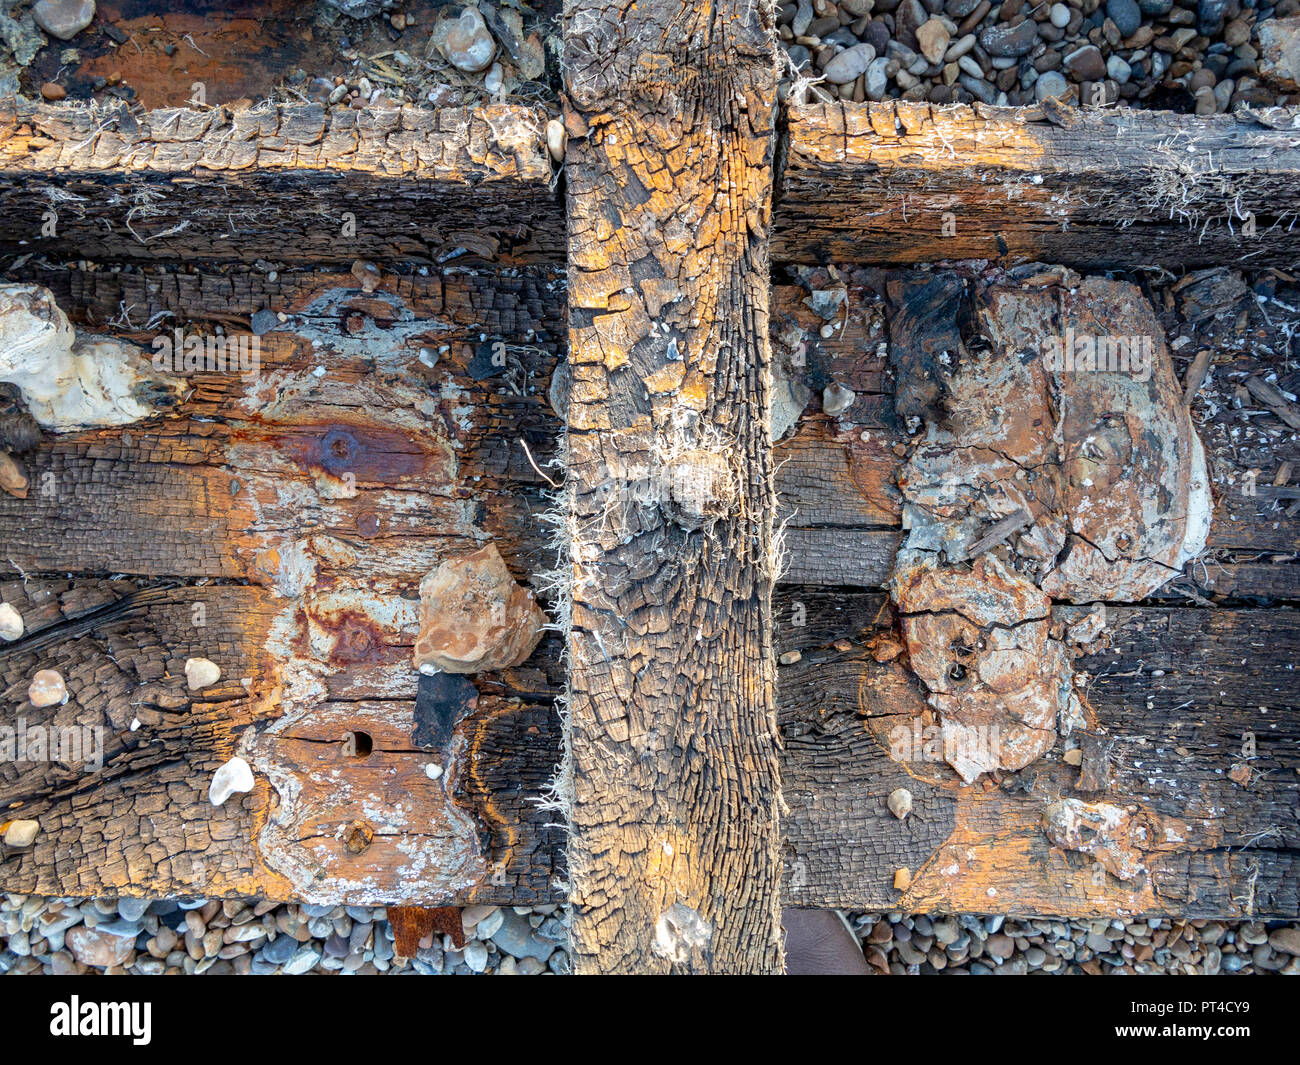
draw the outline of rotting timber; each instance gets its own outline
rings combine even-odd
[[[320,108],[98,115],[23,103],[8,119],[0,171],[0,241],[19,255],[7,279],[46,286],[80,329],[148,346],[162,328],[258,337],[260,372],[196,374],[180,406],[120,427],[48,433],[33,447],[5,438],[28,482],[26,496],[0,494],[1,597],[23,617],[25,634],[0,649],[9,708],[30,723],[103,727],[104,770],[42,762],[0,764],[1,819],[34,818],[43,827],[32,846],[0,853],[0,889],[51,894],[238,895],[427,906],[572,900],[580,969],[778,970],[780,904],[1063,915],[1296,916],[1295,663],[1300,651],[1294,486],[1270,473],[1299,459],[1288,406],[1254,363],[1243,369],[1273,430],[1266,445],[1216,454],[1217,465],[1267,468],[1255,495],[1216,489],[1206,566],[1166,559],[1172,583],[1106,604],[1104,631],[1069,652],[1090,708],[1030,764],[964,779],[941,758],[918,767],[890,757],[894,740],[935,724],[890,593],[915,453],[903,407],[941,374],[890,364],[906,350],[969,344],[987,284],[1035,307],[1065,306],[1084,281],[1056,268],[1003,269],[1034,258],[1087,267],[1198,264],[1234,251],[1285,267],[1296,164],[1290,126],[1152,116],[1058,116],[866,105],[790,109],[782,136],[760,7],[666,23],[658,5],[569,7],[567,232],[539,131],[546,116],[529,110],[328,114]],[[556,565],[546,518],[561,521],[572,598],[543,601],[555,626],[525,663],[490,672],[421,676],[412,668],[421,578],[446,560],[495,544],[514,577],[544,593]],[[1167,140],[1179,142],[1196,217],[1171,218],[1135,195]],[[1053,510],[1028,500],[1029,519],[990,506],[969,544],[985,557],[1022,553]],[[987,272],[824,272],[826,261],[895,263],[1003,255]],[[238,752],[255,768],[256,787],[215,809],[204,798],[213,771]],[[1092,636],[1094,609],[1055,595],[1040,629]],[[23,701],[32,672],[52,665],[67,678],[68,703],[43,709]],[[654,506],[613,506],[608,489],[649,479],[666,495]],[[51,200],[63,205],[58,236],[34,256],[32,224]],[[198,655],[222,666],[217,687],[187,691],[183,663]],[[899,301],[900,288],[958,275],[941,303]],[[1101,198],[1073,170],[1091,152],[1116,174]],[[889,814],[885,797],[904,786],[914,797],[905,821]],[[1236,209],[1254,212],[1269,242],[1249,245]],[[1131,292],[1096,314],[1145,313]],[[567,687],[571,749],[557,782]],[[356,213],[357,244],[339,243],[337,222]],[[941,209],[959,212],[955,240],[944,242]],[[809,399],[834,383],[835,415]],[[556,800],[574,817],[571,835],[557,826]],[[1223,143],[1250,142],[1215,169]],[[1225,348],[1215,372],[1247,364]],[[774,524],[787,549],[778,580]],[[769,225],[779,281],[769,287]]]

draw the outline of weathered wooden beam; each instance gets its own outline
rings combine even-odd
[[[968,787],[942,766],[942,741],[926,730],[924,697],[896,661],[877,661],[898,637],[885,595],[787,587],[775,598],[780,650],[803,656],[780,670],[783,780],[787,803],[785,899],[798,905],[926,912],[970,912],[1070,916],[1292,917],[1299,911],[1297,841],[1300,783],[1294,764],[1297,735],[1293,666],[1300,649],[1300,624],[1294,611],[1111,607],[1106,639],[1076,662],[1091,709],[1089,728],[1062,738],[1047,756],[1019,773]],[[1053,804],[1064,802],[1114,819],[1070,841],[1048,832]],[[903,821],[890,814],[885,801],[896,787],[911,791],[913,812]],[[1078,618],[1079,608],[1058,608],[1056,618],[1065,625]],[[898,869],[910,872],[910,888],[894,887]]]
[[[1296,143],[1297,115],[1279,108],[1269,113],[1269,126],[1245,113],[1211,118],[1121,109],[938,107],[923,103],[888,102],[793,105],[789,110],[786,162],[774,220],[772,253],[777,262],[886,264],[981,258],[1012,263],[1033,260],[1082,267],[1189,266],[1231,263],[1290,268],[1300,255],[1300,147]]]
[[[355,110],[329,109],[317,104],[133,112],[125,108],[53,106],[18,99],[0,109],[0,252],[14,254],[38,252],[78,259],[171,260],[229,260],[329,263],[364,257],[440,263],[467,256],[483,260],[562,261],[564,241],[564,215],[551,188],[551,164],[543,138],[546,116],[540,109],[494,103],[478,109],[431,110],[407,106]]]
[[[560,426],[543,401],[563,314],[548,274],[385,276],[367,293],[350,274],[296,272],[273,280],[245,267],[218,273],[38,271],[54,285],[77,293],[100,320],[110,308],[202,340],[220,320],[245,347],[239,365],[174,367],[186,382],[181,407],[124,427],[53,435],[19,458],[31,482],[27,497],[0,496],[0,539],[13,580],[0,591],[25,621],[25,636],[0,648],[3,688],[26,733],[55,724],[97,728],[105,760],[100,770],[0,757],[0,810],[23,809],[43,826],[35,847],[0,859],[0,882],[6,889],[61,894],[203,894],[401,903],[539,900],[555,896],[562,833],[538,804],[555,759],[555,701],[563,686],[558,637],[548,640],[527,667],[439,684],[416,674],[412,663],[421,576],[444,558],[494,540],[521,577],[540,566],[545,540],[528,517],[540,478],[519,452],[518,438],[534,438],[545,455]],[[236,753],[251,764],[258,786],[217,809],[206,804],[212,771]],[[40,709],[26,702],[27,684],[41,667],[63,672],[70,696],[66,705]],[[190,693],[182,669],[189,657],[207,657],[223,671],[219,687]],[[258,338],[241,329],[244,316],[270,310],[275,325]],[[145,582],[98,579],[104,574],[138,574]]]
[[[573,958],[577,972],[779,972],[782,968],[779,909],[779,783],[769,597],[776,563],[772,542],[773,491],[769,434],[768,235],[776,95],[769,5],[738,2],[689,6],[614,1],[566,4],[567,87],[575,110],[569,113],[568,196],[571,396],[567,437],[572,586],[568,779],[561,783],[569,807]]]
[[[559,689],[558,640],[538,655],[553,671],[548,679],[538,667],[460,685],[468,700],[437,743],[426,732],[439,701],[418,690],[410,665],[412,635],[382,630],[354,613],[314,620],[314,643],[336,637],[342,649],[326,656],[284,646],[295,606],[260,588],[236,585],[143,586],[131,581],[33,579],[0,584],[0,597],[20,611],[29,630],[19,642],[0,647],[0,682],[10,707],[0,731],[0,819],[31,818],[42,826],[34,846],[0,855],[0,886],[11,892],[69,895],[260,897],[374,904],[544,901],[555,897],[561,836],[537,805],[553,763],[558,725],[551,702]],[[207,801],[213,771],[237,753],[254,765],[256,787],[216,808]],[[35,669],[56,668],[65,677],[70,699],[62,707],[34,708],[23,694]],[[210,658],[224,671],[218,685],[196,693],[185,688],[184,662],[191,656]],[[305,670],[321,676],[316,702],[304,707],[292,689]],[[426,770],[431,763],[445,770],[435,781]]]

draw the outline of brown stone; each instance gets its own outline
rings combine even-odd
[[[1263,20],[1257,27],[1260,54],[1259,69],[1260,76],[1266,81],[1286,92],[1300,91],[1300,15],[1288,18]]]
[[[77,926],[67,931],[66,944],[76,959],[83,964],[102,968],[125,965],[132,956],[136,941],[130,937],[113,935],[82,926]]]
[[[421,627],[414,651],[414,665],[421,672],[471,673],[515,666],[527,659],[539,643],[546,618],[536,603],[534,595],[514,580],[494,543],[473,553],[447,559],[421,581]]]

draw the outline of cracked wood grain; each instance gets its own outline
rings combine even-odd
[[[567,436],[572,577],[570,867],[575,969],[580,972],[779,972],[779,786],[770,606],[774,498],[769,433],[768,253],[775,101],[769,7],[736,3],[681,7],[659,3],[572,3],[566,7],[567,83],[575,108],[568,157],[571,390]],[[647,480],[650,494],[630,501],[628,487]]]
[[[546,116],[541,109],[493,103],[476,109],[399,107],[335,111],[318,104],[271,105],[235,110],[222,106],[203,111],[169,108],[139,114],[122,107],[51,106],[19,99],[0,109],[0,249],[15,255],[34,250],[85,259],[184,260],[268,259],[314,263],[348,261],[359,256],[441,262],[468,254],[483,260],[558,261],[563,253],[565,220],[550,187],[551,166],[543,138]],[[45,225],[54,211],[53,232]]]
[[[173,315],[195,330],[273,306],[286,320],[260,338],[260,374],[248,380],[236,369],[190,372],[180,409],[126,428],[51,435],[22,456],[36,489],[25,499],[0,498],[4,568],[23,577],[0,588],[26,622],[26,636],[0,648],[4,698],[31,725],[84,725],[103,729],[105,770],[88,774],[47,762],[0,761],[0,809],[18,803],[45,826],[33,849],[0,855],[0,889],[55,894],[242,895],[379,904],[538,901],[554,897],[561,833],[537,803],[550,769],[562,675],[555,638],[525,668],[482,674],[437,743],[420,736],[417,684],[409,662],[417,629],[419,576],[447,556],[493,538],[513,564],[545,548],[526,516],[535,473],[520,481],[506,439],[557,436],[558,424],[526,382],[552,365],[563,311],[548,274],[389,276],[375,292],[362,293],[349,274],[291,271],[274,280],[246,268],[182,275],[152,267],[119,273],[36,271],[76,297],[82,317]],[[237,752],[252,764],[258,785],[213,812],[205,795],[212,771]],[[21,704],[32,672],[44,665],[64,672],[70,702],[41,712]],[[188,656],[208,657],[223,669],[222,688],[186,694],[182,666]],[[470,368],[484,337],[500,339],[509,355],[501,376],[478,377]],[[360,821],[373,833],[364,849],[349,848],[349,827]],[[349,750],[348,737],[368,735],[368,753]],[[122,573],[178,587],[143,589]],[[419,353],[443,349],[434,373]],[[76,571],[71,587],[43,574]]]
[[[900,102],[791,105],[788,118],[789,141],[780,202],[774,216],[773,255],[777,261],[888,264],[981,258],[1012,263],[1035,260],[1081,267],[1193,266],[1238,262],[1289,269],[1300,254],[1300,183],[1295,110],[1276,109],[1272,129],[1243,115],[1208,118],[1159,112],[1087,110],[1044,113],[1041,108],[946,107]],[[1243,231],[1252,216],[1255,236]]]

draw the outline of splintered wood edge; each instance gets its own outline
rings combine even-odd
[[[896,263],[975,258],[1048,261],[1081,266],[1173,266],[1222,261],[1224,254],[1246,255],[1258,266],[1293,264],[1300,246],[1300,230],[1289,225],[1300,210],[1300,151],[1295,134],[1300,112],[1277,109],[1267,117],[1278,129],[1234,116],[1199,117],[1156,112],[932,105],[901,102],[792,105],[788,113],[788,140],[781,195],[775,213],[773,256],[776,261]],[[1244,232],[1253,213],[1255,235]]]

